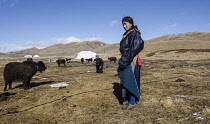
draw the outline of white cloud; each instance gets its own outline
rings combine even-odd
[[[44,40],[37,42],[32,42],[32,41],[24,43],[23,46],[28,47],[34,47],[41,48],[49,46],[49,42],[48,42]]]
[[[169,32],[170,30],[169,26],[165,26],[163,29],[164,32]]]
[[[55,41],[59,42],[65,40],[62,38],[55,38]]]
[[[110,22],[110,26],[112,26],[112,27],[116,25],[118,22],[118,20],[113,20]]]
[[[11,52],[20,50],[29,48],[31,47],[21,46],[23,45],[9,44],[1,44],[0,48],[0,52],[7,53],[7,52]]]
[[[72,42],[80,42],[81,40],[73,36],[71,36],[67,38],[53,38],[49,40],[43,40],[36,42],[32,42],[32,41],[24,43],[23,46],[28,46],[33,47],[42,48],[57,44],[64,44]]]
[[[166,25],[163,29],[164,32],[169,32],[178,25],[175,23],[174,24],[167,26]]]
[[[67,38],[63,41],[65,41],[64,44],[66,43],[75,42],[80,42],[82,40],[80,39],[79,39],[73,36],[71,36]]]
[[[9,5],[10,8],[11,6],[11,8],[15,6],[20,3],[20,0],[0,0],[0,4],[4,4],[4,3]]]
[[[29,42],[24,43],[23,47],[24,46],[27,46],[34,45],[34,42],[29,41]]]
[[[13,7],[19,3],[19,0],[11,0],[10,7]]]
[[[82,41],[94,41],[98,40],[98,41],[102,40],[102,38],[90,37],[91,38],[86,38]]]
[[[171,27],[173,28],[177,26],[177,24],[173,24]]]

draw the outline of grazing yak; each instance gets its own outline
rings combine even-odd
[[[117,57],[109,57],[108,60],[110,60],[110,64],[112,60],[113,61],[114,61],[115,64],[117,59],[115,58]]]
[[[66,58],[66,62],[69,63],[70,63],[71,58]]]
[[[31,58],[27,58],[27,61],[33,62],[33,59]]]
[[[81,58],[81,62],[83,65],[84,61],[84,58]]]
[[[93,59],[91,58],[85,60],[89,61],[88,62],[88,64],[90,60],[92,63]]]
[[[30,88],[30,82],[32,78],[36,73],[38,70],[41,73],[47,69],[45,65],[42,61],[39,61],[38,63],[30,61],[26,61],[22,62],[11,62],[5,65],[4,72],[4,76],[5,84],[4,91],[6,91],[8,83],[9,85],[9,89],[12,89],[12,82],[15,81],[20,80],[22,81],[24,85],[24,89],[26,90]]]
[[[59,64],[57,65],[60,66],[60,64],[64,64],[64,66],[66,66],[65,63],[66,63],[65,59],[59,59],[55,61]]]
[[[96,72],[99,73],[103,73],[103,69],[104,61],[100,58],[96,58]]]

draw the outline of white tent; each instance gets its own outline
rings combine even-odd
[[[95,58],[96,54],[96,53],[89,51],[82,51],[78,53],[77,54],[75,58],[75,59],[79,59],[84,58],[84,59]]]
[[[36,54],[32,57],[40,57],[40,56]]]
[[[32,57],[32,55],[26,55],[23,57]]]

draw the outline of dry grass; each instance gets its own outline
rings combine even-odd
[[[167,56],[164,60],[143,59],[144,64],[141,71],[141,100],[138,104],[138,107],[132,110],[122,110],[119,97],[120,97],[120,80],[116,75],[117,63],[111,63],[105,60],[104,73],[102,74],[98,74],[94,72],[86,72],[89,71],[95,71],[94,63],[88,63],[82,64],[78,61],[74,60],[65,67],[58,67],[54,61],[50,63],[47,62],[47,58],[36,58],[35,61],[42,60],[46,63],[47,69],[44,73],[37,73],[31,82],[32,88],[26,91],[22,89],[22,82],[13,82],[13,87],[14,89],[3,92],[4,83],[3,76],[4,65],[11,61],[22,61],[26,58],[0,59],[0,87],[1,91],[0,114],[1,124],[9,124],[13,123],[20,124],[24,123],[33,124],[37,123],[42,124],[53,124],[57,123],[62,124],[71,123],[75,124],[88,123],[117,123],[121,124],[136,123],[153,124],[151,123],[164,124],[174,124],[182,123],[186,124],[199,123],[209,123],[210,107],[210,92],[209,94],[210,86],[209,82],[210,74],[210,63],[206,59],[193,61],[189,60],[166,60]],[[59,83],[64,82],[71,85],[61,88],[51,88],[50,85],[55,83]],[[187,65],[194,65],[199,65],[196,67],[187,67]],[[183,82],[176,82],[179,78],[183,79]]]

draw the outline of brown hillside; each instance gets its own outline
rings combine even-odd
[[[69,56],[73,56],[77,54],[78,52],[83,51],[90,51],[94,49],[102,47],[108,44],[98,41],[85,41],[83,42],[72,42],[67,44],[63,44],[55,45],[48,47],[44,49],[41,49],[39,52],[39,54],[44,56],[47,55],[54,55]]]
[[[0,55],[5,55],[5,53],[1,53],[0,51]]]
[[[179,59],[185,60],[198,58],[194,56],[198,56],[203,57],[207,59],[208,59],[210,53],[208,49],[209,49],[210,43],[210,33],[196,32],[190,32],[190,33],[175,35],[168,35],[147,41],[145,44],[145,48],[143,52],[141,54],[145,57],[143,58],[154,59],[176,59],[181,60]],[[186,52],[182,52],[182,54],[181,55],[179,51],[188,51]],[[202,52],[196,52],[195,54],[195,51],[204,51]],[[167,57],[167,58],[164,57],[168,56]],[[163,52],[166,51],[168,52]]]
[[[18,54],[37,54],[39,50],[40,49],[38,49],[34,47],[32,48],[26,49],[15,52],[11,52],[11,53]]]
[[[95,52],[99,54],[107,54],[111,55],[109,54],[114,55],[119,54],[119,43],[116,43],[112,44],[106,44],[108,45],[92,50]]]
[[[149,59],[153,58],[154,59],[158,59],[162,58],[158,56],[166,55],[161,52],[172,50],[172,51],[166,53],[170,56],[179,56],[179,54],[175,52],[174,51],[174,50],[187,49],[209,49],[210,43],[210,32],[188,32],[190,33],[180,34],[175,34],[167,35],[149,40],[145,41],[145,46],[144,50],[140,53],[142,57],[147,58],[150,56]],[[27,49],[15,52],[9,55],[9,56],[13,55],[14,56],[23,56],[27,54],[38,54],[41,56],[75,56],[78,52],[87,50],[95,52],[100,55],[105,56],[103,57],[114,56],[119,57],[119,43],[109,44],[99,41],[86,41],[82,42],[73,42],[66,44],[59,44],[50,46],[43,49],[39,49],[35,48]],[[151,54],[155,54],[152,57]],[[190,54],[192,53],[188,52],[186,52]],[[190,55],[186,55],[184,56],[188,56]],[[173,52],[173,55],[169,55],[172,54]],[[180,57],[175,58],[176,59]]]
[[[202,33],[202,35],[193,36],[192,38],[192,36],[187,39],[191,40],[195,40],[206,41],[210,41],[210,32],[206,33]],[[189,35],[192,33],[187,33]]]
[[[93,50],[97,48],[103,47],[104,46],[108,44],[98,41],[85,41],[83,42],[73,42],[65,44],[59,44],[50,46],[43,49],[32,48],[28,49],[20,50],[22,51],[12,52],[15,54],[30,54],[35,55],[33,54],[38,54],[42,56],[72,56],[77,55],[75,54],[81,51],[87,51],[85,50],[89,51]]]
[[[174,34],[166,35],[159,37],[149,40],[147,41],[150,42],[155,42],[162,41],[177,40],[210,40],[210,32],[187,32],[189,33],[179,34]]]

